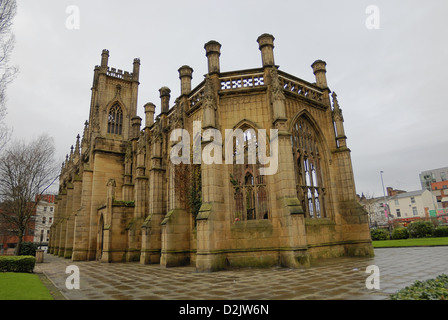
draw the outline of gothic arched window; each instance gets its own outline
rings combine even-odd
[[[269,219],[268,210],[268,205],[266,181],[264,176],[260,175],[260,164],[253,161],[258,145],[257,136],[255,132],[252,128],[246,126],[240,129],[244,132],[243,137],[243,141],[236,140],[233,152],[234,158],[231,178],[231,182],[233,186],[234,196],[234,218],[237,220]],[[242,149],[244,150],[244,163],[238,163],[237,158]],[[244,148],[240,148],[240,144],[244,144]]]
[[[316,131],[305,117],[300,117],[293,126],[291,141],[293,149],[295,164],[295,170],[297,189],[297,196],[302,205],[307,217],[314,218],[322,218],[326,217],[325,206],[325,189],[323,175],[323,170],[321,166],[320,146]]]
[[[108,116],[108,128],[107,132],[113,134],[121,135],[122,133],[123,121],[123,113],[122,109],[118,103],[116,103],[110,108]]]

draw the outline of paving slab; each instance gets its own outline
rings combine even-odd
[[[375,249],[375,258],[339,258],[326,260],[306,269],[290,269],[278,267],[261,269],[250,268],[226,270],[212,273],[197,273],[194,267],[185,267],[165,268],[158,265],[144,265],[137,263],[104,263],[96,261],[75,262],[48,254],[44,255],[44,263],[36,264],[35,272],[45,276],[57,291],[58,299],[75,300],[388,300],[390,295],[418,280],[426,280],[442,274],[448,274],[448,247],[425,247],[423,248],[389,248]],[[365,282],[371,273],[366,273],[368,266],[378,266],[380,289],[368,289]],[[68,266],[75,266],[79,269],[80,289],[69,289],[65,284],[71,274],[66,272]]]

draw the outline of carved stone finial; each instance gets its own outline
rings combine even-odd
[[[337,103],[337,96],[336,92],[332,92],[333,103],[335,103],[333,104]]]
[[[140,131],[139,138],[137,146],[137,152],[140,154],[142,154],[146,153],[146,136],[144,131]]]
[[[284,100],[285,98],[283,90],[283,88],[280,83],[278,76],[278,72],[277,69],[274,68],[270,70],[271,78],[272,97],[273,101]]]
[[[202,103],[203,115],[202,124],[203,128],[207,128],[211,127],[215,128],[216,124],[216,117],[217,103],[214,90],[212,78],[207,74],[205,83],[204,94]]]
[[[95,108],[95,111],[93,115],[92,126],[93,132],[99,133],[100,131],[100,124],[99,119],[100,115],[99,111],[99,107],[98,104]]]
[[[337,99],[337,95],[334,91],[332,94],[333,104],[333,120],[335,121],[339,121],[343,122],[344,120],[342,112],[342,110]]]
[[[78,156],[80,153],[80,135],[78,134],[76,138],[75,154],[76,155]]]
[[[89,122],[86,120],[84,124],[85,128],[84,126],[82,141],[80,142],[83,144],[87,143],[88,135],[88,130]]]

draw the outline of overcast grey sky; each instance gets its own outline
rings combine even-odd
[[[54,136],[58,160],[62,162],[78,134],[82,134],[84,123],[88,118],[94,66],[100,64],[101,49],[110,49],[109,66],[132,72],[133,58],[141,58],[141,76],[138,106],[140,115],[143,119],[143,105],[150,101],[160,106],[159,89],[167,85],[172,91],[172,103],[180,92],[177,68],[186,64],[194,69],[193,87],[201,82],[208,68],[203,45],[211,39],[222,43],[221,70],[225,71],[261,67],[261,59],[256,40],[260,34],[269,33],[275,36],[275,61],[282,70],[310,82],[315,82],[310,64],[319,59],[327,61],[327,76],[330,89],[337,92],[339,102],[344,113],[348,147],[351,149],[357,192],[382,197],[380,170],[384,171],[384,185],[411,191],[420,189],[419,176],[420,171],[448,166],[448,135],[442,130],[447,121],[447,90],[448,26],[446,15],[448,4],[446,0],[407,1],[357,0],[320,1],[278,0],[175,1],[111,0],[18,0],[18,11],[14,26],[16,41],[12,62],[20,68],[20,73],[8,90],[8,125],[14,129],[14,139],[30,139],[43,133]],[[71,30],[66,27],[67,9],[72,4],[80,9],[80,28]],[[368,29],[366,7],[376,5],[380,14],[380,29]]]

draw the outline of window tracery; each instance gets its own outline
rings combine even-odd
[[[256,131],[249,127],[243,127],[244,137],[244,163],[239,163],[236,161],[238,154],[238,144],[241,143],[237,139],[234,148],[234,155],[233,172],[231,175],[231,181],[234,193],[234,217],[235,221],[242,220],[269,219],[266,179],[264,175],[260,175],[260,164],[250,160],[253,155],[252,153],[256,153],[258,145]]]
[[[108,127],[107,132],[113,134],[122,135],[123,121],[123,113],[122,109],[118,103],[116,103],[110,108],[108,116]]]
[[[320,144],[315,130],[310,123],[305,117],[301,117],[296,122],[293,127],[291,139],[294,157],[297,193],[298,198],[302,205],[307,217],[312,218],[326,218],[325,205],[325,189],[323,175],[323,170],[321,166]]]

